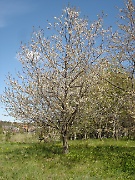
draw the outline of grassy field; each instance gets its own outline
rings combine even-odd
[[[32,142],[28,143],[20,142],[0,142],[0,180],[128,180],[135,180],[135,141],[125,141],[103,140],[104,141],[96,140],[77,140],[75,141],[69,141],[70,147],[70,153],[66,155],[62,154],[61,142],[53,143],[40,143]]]

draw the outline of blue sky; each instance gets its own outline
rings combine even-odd
[[[116,23],[115,25],[117,15],[119,14],[118,9],[116,9],[116,5],[121,9],[124,5],[124,0],[0,0],[0,95],[4,90],[6,86],[4,81],[9,71],[15,78],[15,72],[21,68],[20,64],[16,58],[16,54],[19,50],[20,45],[21,41],[26,44],[30,39],[33,29],[32,27],[39,28],[37,27],[45,28],[47,25],[47,19],[49,22],[53,21],[53,16],[60,16],[63,8],[69,5],[71,6],[75,6],[80,9],[82,17],[84,15],[88,16],[90,20],[96,19],[97,15],[101,13],[103,9],[105,14],[109,14],[105,21],[106,26],[112,25],[116,29]],[[4,112],[0,104],[0,120],[14,120],[10,117],[6,117],[2,115]],[[46,35],[49,36],[49,34]]]

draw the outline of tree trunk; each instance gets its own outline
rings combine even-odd
[[[67,125],[66,125],[62,127],[62,134],[63,148],[63,153],[66,154],[68,153],[68,141],[67,136],[68,132],[67,129]]]
[[[77,134],[76,136],[76,132],[74,132],[74,140],[76,140]]]
[[[87,133],[85,132],[84,137],[85,141],[87,138]]]
[[[97,129],[97,133],[98,139],[102,140],[102,129]]]
[[[67,135],[64,135],[63,138],[63,153],[66,154],[68,153],[68,148]]]
[[[117,140],[118,140],[119,137],[118,132],[118,125],[116,121],[117,120],[114,120],[113,127],[113,138]]]

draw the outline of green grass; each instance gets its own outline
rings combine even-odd
[[[66,180],[122,180],[135,180],[135,141],[125,141],[103,140],[105,141],[95,140],[79,141],[70,141],[70,151],[67,155],[62,154],[61,142],[53,143],[28,143],[6,142],[0,142],[0,180],[61,180],[59,179]]]

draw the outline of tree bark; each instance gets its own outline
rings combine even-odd
[[[66,125],[62,127],[62,134],[63,148],[63,153],[66,154],[67,154],[69,149],[68,148],[68,141],[67,137],[68,133],[67,129],[67,125]]]
[[[87,138],[87,133],[85,132],[84,137],[85,141]]]
[[[63,138],[63,153],[66,154],[68,153],[68,146],[67,135],[64,135]]]
[[[77,136],[75,131],[74,134],[74,140],[76,140]]]

